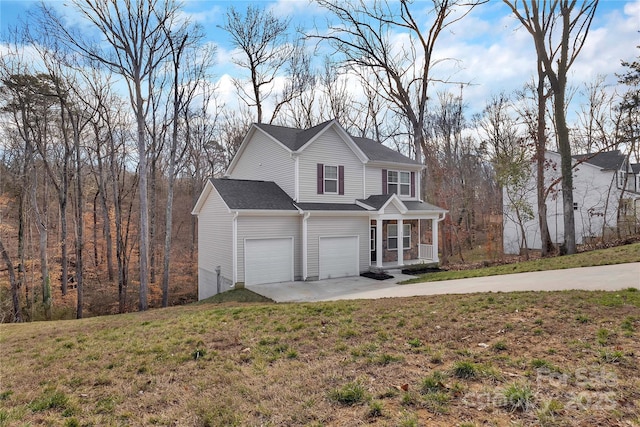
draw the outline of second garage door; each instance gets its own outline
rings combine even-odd
[[[245,284],[250,285],[281,282],[292,281],[294,277],[293,266],[293,238],[276,238],[272,239],[245,239]]]
[[[359,247],[358,236],[348,236],[344,237],[319,237],[319,278],[322,279],[355,276],[359,275]]]

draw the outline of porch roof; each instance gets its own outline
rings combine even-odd
[[[402,200],[398,198],[399,202],[405,206],[410,213],[445,213],[447,210],[426,202],[409,200]],[[359,202],[375,209],[375,210],[379,210],[383,208],[394,194],[386,194],[382,195],[372,195],[365,199],[358,199]]]
[[[403,201],[408,210],[412,212],[434,212],[443,213],[447,212],[447,210],[432,204],[426,202],[420,201]]]

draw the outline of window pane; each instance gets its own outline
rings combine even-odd
[[[337,181],[335,180],[327,180],[329,179],[325,180],[325,192],[330,193],[336,193],[337,191]]]
[[[389,224],[387,229],[387,233],[389,237],[397,237],[397,224]]]
[[[411,224],[403,224],[403,233],[406,237],[406,235],[410,235],[411,231]]]
[[[337,179],[338,177],[337,166],[325,166],[325,178],[328,179]]]
[[[410,173],[408,172],[400,172],[400,177],[401,181],[400,182],[404,184],[409,184],[410,182]]]
[[[388,192],[389,194],[394,193],[398,194],[398,185],[396,184],[388,184]]]
[[[403,224],[403,248],[407,249],[411,247],[411,224]]]
[[[389,238],[388,241],[388,249],[397,249],[397,238],[395,237],[393,238]]]
[[[398,172],[396,171],[388,171],[388,182],[391,183],[397,183],[398,181]]]
[[[400,187],[400,194],[403,195],[407,196],[410,195],[410,185],[405,184],[401,184]]]

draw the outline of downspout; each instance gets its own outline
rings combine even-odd
[[[232,278],[233,284],[232,288],[235,288],[237,283],[237,224],[237,220],[239,213],[237,210],[234,214],[232,221],[232,270],[233,268]]]
[[[303,217],[302,230],[302,256],[303,280],[307,282],[308,274],[308,238],[307,225],[307,221],[310,216],[311,212],[306,212]]]
[[[433,261],[439,263],[439,253],[438,255],[439,245],[438,239],[439,233],[439,223],[443,221],[446,216],[446,212],[439,213],[434,226],[432,228],[433,252],[432,257]]]

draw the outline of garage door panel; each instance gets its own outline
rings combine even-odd
[[[319,279],[355,276],[359,274],[359,245],[358,236],[348,236],[344,237],[319,237]]]
[[[276,238],[272,239],[245,239],[245,284],[251,285],[289,281],[293,281],[293,238]]]

